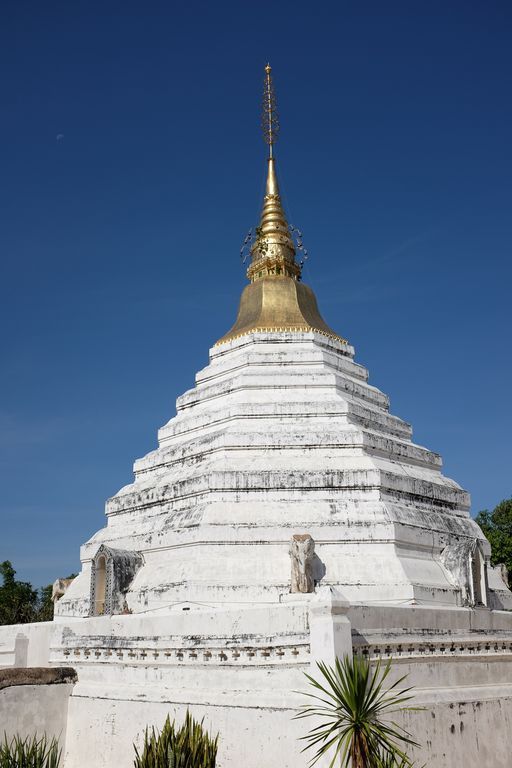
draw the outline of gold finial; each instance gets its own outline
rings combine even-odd
[[[252,282],[267,276],[290,276],[299,281],[302,269],[295,261],[295,249],[281,201],[273,154],[273,148],[279,129],[279,124],[271,74],[271,67],[268,63],[265,68],[266,77],[263,98],[263,115],[262,123],[264,137],[269,146],[268,169],[263,208],[259,225],[256,229],[256,237],[251,248],[251,263],[246,274]]]
[[[276,141],[279,130],[279,119],[276,104],[276,99],[273,87],[273,83],[271,73],[271,67],[268,62],[264,69],[266,74],[264,84],[263,105],[262,124],[264,140],[269,146],[269,158],[273,158],[273,145]]]
[[[267,181],[259,226],[255,230],[255,238],[251,230],[244,243],[243,250],[250,247],[251,261],[246,274],[251,283],[245,287],[241,298],[237,320],[231,330],[218,341],[219,345],[249,334],[319,333],[344,345],[349,344],[330,329],[320,315],[313,291],[301,282],[301,264],[295,261],[296,249],[281,201],[273,154],[273,148],[279,129],[279,125],[271,75],[271,67],[268,63],[265,67],[265,85],[263,101],[263,129],[265,141],[269,146]],[[351,356],[352,350],[348,346],[344,353]],[[301,248],[302,244],[297,242],[297,247]]]

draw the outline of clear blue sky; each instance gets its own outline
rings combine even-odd
[[[10,558],[20,577],[40,585],[79,568],[79,545],[103,525],[103,501],[132,479],[132,461],[156,446],[156,430],[174,414],[174,398],[193,384],[194,373],[206,364],[208,348],[232,324],[245,275],[237,254],[246,231],[258,218],[264,178],[264,147],[259,130],[263,67],[268,58],[273,66],[283,128],[277,150],[282,189],[290,220],[302,228],[311,256],[303,279],[315,289],[325,320],[355,345],[358,360],[370,367],[371,381],[390,395],[393,412],[413,423],[415,440],[444,455],[445,471],[472,492],[474,513],[512,495],[511,458],[512,45],[512,8],[508,2],[222,2],[7,2],[0,8],[0,156],[1,364],[0,393],[0,560]]]

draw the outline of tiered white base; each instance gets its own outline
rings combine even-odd
[[[58,605],[58,614],[84,616],[89,613],[90,563],[100,544],[141,553],[145,559],[128,592],[127,605],[134,613],[165,609],[184,601],[213,604],[277,602],[290,586],[289,542],[293,534],[309,532],[316,543],[316,582],[338,587],[350,601],[418,602],[445,605],[465,605],[469,597],[457,574],[448,570],[441,554],[447,546],[478,542],[483,561],[489,560],[489,545],[469,515],[469,495],[441,474],[441,457],[411,442],[411,426],[388,412],[388,397],[367,383],[367,370],[352,361],[353,348],[316,333],[255,333],[211,349],[209,366],[196,376],[196,387],[177,399],[177,415],[159,431],[159,448],[135,463],[135,480],[107,502],[107,526],[82,547],[83,570]],[[511,595],[495,580],[496,606],[509,607]]]

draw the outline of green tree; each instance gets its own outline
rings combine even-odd
[[[54,604],[52,600],[53,585],[51,584],[39,589],[38,608],[36,618],[37,621],[52,621],[54,616]]]
[[[0,588],[0,625],[22,623],[33,621],[36,618],[38,606],[38,596],[37,592],[30,583],[16,580],[15,577],[16,572],[12,566],[11,561],[5,561],[0,564],[0,574],[3,578],[3,584]]]
[[[509,574],[509,583],[512,576],[512,498],[502,501],[496,506],[492,512],[485,510],[481,511],[476,517],[476,521],[489,541],[492,549],[491,564],[494,565],[504,563],[508,570]]]
[[[16,572],[10,561],[4,561],[0,566],[0,574],[3,578],[3,583],[0,587],[0,625],[13,624],[53,620],[54,606],[52,599],[53,584],[49,584],[37,590],[28,582],[19,581],[15,579]],[[73,573],[66,579],[73,579],[77,575]]]
[[[384,684],[391,670],[391,661],[382,667],[379,660],[373,670],[367,658],[346,656],[343,660],[337,659],[333,667],[320,662],[318,667],[322,677],[320,681],[306,674],[308,680],[315,691],[305,694],[316,701],[313,705],[305,705],[295,718],[314,717],[318,722],[303,738],[307,743],[303,750],[316,749],[311,762],[315,763],[323,755],[332,750],[331,768],[338,763],[343,768],[382,768],[394,765],[407,767],[412,765],[402,747],[406,745],[419,746],[404,729],[389,719],[395,711],[414,708],[402,706],[413,697],[409,694],[411,688],[400,689],[404,676],[385,689]]]

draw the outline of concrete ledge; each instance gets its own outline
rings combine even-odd
[[[44,685],[74,683],[78,680],[76,672],[73,668],[67,667],[46,668],[42,667],[33,667],[29,668],[4,668],[0,669],[0,690],[10,687],[16,686],[33,685]]]

